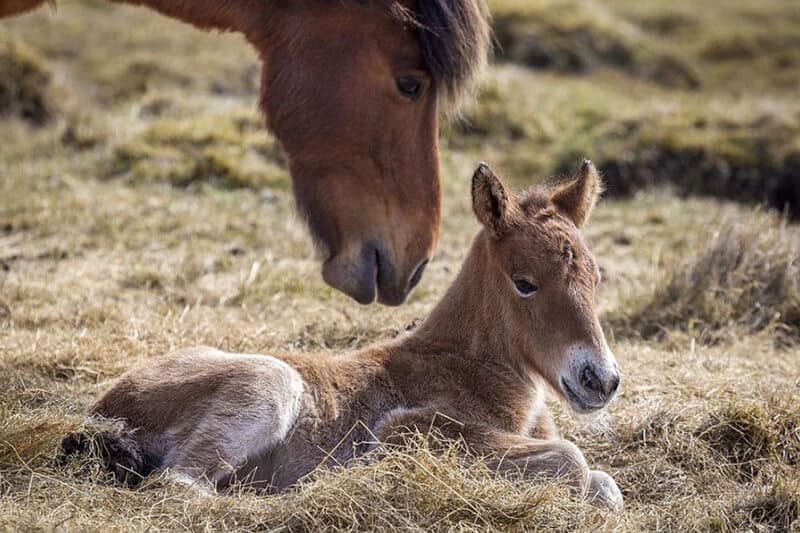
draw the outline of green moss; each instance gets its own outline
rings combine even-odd
[[[108,97],[115,101],[128,99],[144,94],[156,87],[188,87],[192,81],[190,76],[169,68],[159,62],[157,58],[149,58],[147,59],[135,59],[128,61],[115,62],[102,69],[102,74],[104,90]]]
[[[220,187],[233,188],[243,187],[260,188],[265,187],[286,188],[290,182],[282,154],[276,143],[262,130],[254,128],[255,118],[244,115],[228,116],[203,116],[191,119],[159,119],[153,122],[139,134],[115,148],[110,173],[114,175],[125,174],[135,181],[163,181],[181,187],[196,183],[207,182]]]

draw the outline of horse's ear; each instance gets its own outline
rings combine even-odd
[[[494,238],[501,238],[512,225],[512,219],[516,210],[516,201],[508,192],[503,184],[486,163],[480,163],[473,175],[472,182],[472,202],[473,210],[477,218],[481,223]]]
[[[572,220],[577,227],[582,227],[588,219],[597,201],[603,190],[603,185],[601,177],[592,162],[586,158],[574,179],[568,183],[557,188],[551,195],[551,200],[562,213]]]

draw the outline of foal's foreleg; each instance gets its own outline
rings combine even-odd
[[[437,413],[434,409],[427,408],[396,413],[383,420],[375,432],[380,442],[400,443],[411,432],[428,433],[432,428],[447,439],[462,439],[472,453],[484,457],[489,468],[499,473],[513,473],[532,478],[542,478],[563,479],[580,495],[592,501],[596,501],[618,508],[622,506],[622,496],[614,480],[602,471],[590,470],[583,454],[575,444],[561,439],[537,439],[493,429],[479,424],[461,423]]]
[[[500,432],[491,432],[480,436],[481,443],[477,447],[485,447],[484,451],[490,454],[487,459],[488,464],[494,471],[519,473],[525,476],[541,476],[566,479],[574,489],[590,501],[597,501],[615,508],[621,508],[623,501],[622,496],[616,483],[611,476],[602,471],[589,469],[585,458],[579,448],[571,442],[559,439],[547,440],[534,439]]]
[[[0,0],[0,18],[2,18],[18,14],[28,11],[48,2],[48,0]],[[54,1],[50,0],[51,5]]]

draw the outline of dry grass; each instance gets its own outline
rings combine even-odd
[[[528,69],[513,63],[494,67],[481,99],[442,138],[444,201],[442,242],[420,286],[403,308],[360,307],[324,285],[305,230],[293,215],[286,171],[273,139],[259,130],[253,54],[241,39],[228,35],[206,35],[140,10],[93,0],[63,0],[55,17],[45,11],[0,24],[0,40],[21,51],[51,81],[32,85],[51,109],[50,120],[36,127],[13,107],[0,121],[0,529],[135,530],[141,529],[286,530],[456,530],[783,531],[800,529],[800,458],[797,225],[708,197],[682,197],[658,186],[669,181],[680,191],[771,203],[767,183],[795,183],[800,113],[794,92],[796,48],[787,44],[798,29],[794,4],[780,0],[730,0],[725,10],[692,2],[494,0],[499,21],[520,14],[513,38],[578,56],[585,68]],[[138,362],[180,346],[207,344],[234,351],[316,350],[333,354],[393,336],[429,310],[455,275],[475,230],[465,181],[477,159],[488,159],[519,186],[575,165],[584,154],[600,162],[622,196],[600,204],[586,232],[604,275],[599,301],[611,344],[625,373],[622,393],[606,414],[589,420],[575,418],[552,400],[562,433],[580,445],[593,467],[606,469],[619,481],[628,506],[617,515],[576,501],[559,485],[497,478],[453,452],[434,455],[426,444],[394,450],[381,462],[315,474],[294,490],[281,496],[199,494],[155,476],[133,491],[106,482],[94,463],[57,466],[52,459],[60,436],[79,427],[89,404],[115,377]],[[646,73],[647,57],[674,57],[700,81],[696,88],[667,83]],[[0,102],[9,83],[21,84],[26,77],[0,73]],[[631,59],[614,65],[618,45]]]
[[[51,77],[50,73],[38,56],[26,48],[24,44],[0,37],[0,115],[15,115],[36,124],[41,124],[51,117],[53,105],[47,92]]]
[[[658,284],[654,294],[633,310],[626,309],[625,316],[631,318],[628,327],[646,337],[664,335],[676,329],[702,342],[718,342],[743,334],[758,334],[772,338],[778,344],[796,344],[800,337],[800,232],[775,215],[757,213],[726,219],[711,235],[705,248],[689,260],[672,266],[665,274],[666,279]]]

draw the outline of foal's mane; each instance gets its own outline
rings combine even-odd
[[[446,110],[453,111],[472,93],[487,62],[491,41],[490,15],[485,0],[418,0],[412,3],[405,0],[372,0],[384,5],[392,15],[403,23],[416,27],[419,34],[425,63],[433,78],[440,101]],[[364,4],[370,0],[361,0]]]

